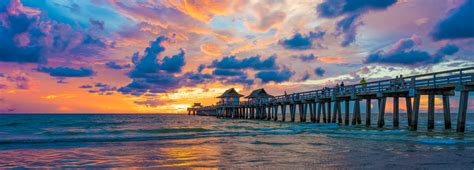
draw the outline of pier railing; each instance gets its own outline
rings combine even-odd
[[[474,67],[446,71],[410,76],[404,77],[397,79],[395,78],[368,82],[365,84],[356,84],[339,87],[328,87],[318,90],[300,92],[292,94],[275,96],[275,98],[269,100],[268,102],[287,102],[319,98],[328,98],[340,96],[369,94],[393,91],[407,91],[411,89],[424,88],[437,88],[446,85],[471,83],[474,82]]]

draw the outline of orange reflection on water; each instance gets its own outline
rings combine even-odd
[[[180,140],[172,141],[179,146],[175,147],[171,147],[161,148],[162,154],[169,158],[166,160],[161,160],[163,164],[160,163],[162,167],[200,167],[213,168],[217,169],[218,163],[219,163],[220,147],[216,145],[212,145],[207,141],[212,140],[218,140],[215,138],[206,138],[205,141],[202,139],[198,139]]]

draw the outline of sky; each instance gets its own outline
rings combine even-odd
[[[474,0],[263,0],[10,0],[1,0],[0,8],[0,113],[183,113],[196,101],[208,106],[218,100],[214,98],[229,88],[236,88],[241,94],[249,94],[253,89],[264,88],[272,95],[318,89],[344,81],[345,85],[357,83],[363,76],[370,81],[394,77],[401,74],[405,76],[474,66]],[[469,104],[469,109],[474,109],[473,104]],[[437,108],[440,103],[437,95]]]

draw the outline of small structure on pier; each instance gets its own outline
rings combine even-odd
[[[269,94],[262,88],[260,89],[258,89],[251,92],[250,95],[249,95],[244,98],[247,98],[249,102],[253,103],[253,102],[257,103],[266,102],[270,101],[268,100],[275,97]]]
[[[191,113],[194,115],[196,115],[196,112],[198,109],[204,107],[200,104],[202,103],[194,103],[193,106],[192,106],[186,110],[188,110],[188,115],[191,115]]]
[[[220,102],[217,104],[226,105],[239,105],[240,103],[240,97],[241,97],[245,96],[240,94],[233,88],[226,90],[223,94],[217,97],[218,98],[220,98]]]

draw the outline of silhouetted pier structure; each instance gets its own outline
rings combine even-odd
[[[396,128],[400,127],[399,98],[405,98],[406,102],[408,125],[411,130],[417,130],[418,126],[418,120],[420,109],[420,98],[423,94],[428,96],[428,110],[427,129],[434,129],[435,121],[435,96],[438,95],[442,96],[444,119],[444,129],[451,129],[451,117],[449,97],[454,95],[456,91],[460,92],[457,123],[457,132],[464,132],[465,128],[469,91],[474,91],[474,67],[404,77],[397,79],[391,79],[369,82],[362,84],[347,85],[343,87],[335,88],[326,88],[318,90],[295,93],[287,95],[271,96],[263,89],[254,90],[248,97],[249,101],[239,101],[243,95],[237,93],[233,88],[228,90],[222,95],[218,97],[222,100],[215,105],[196,108],[196,107],[189,108],[188,111],[193,112],[197,112],[197,115],[206,115],[215,116],[219,118],[232,118],[266,120],[285,121],[287,110],[287,106],[289,107],[290,121],[295,122],[296,113],[299,114],[300,122],[307,122],[306,118],[309,110],[310,122],[317,123],[337,123],[345,125],[357,125],[362,124],[360,101],[366,100],[365,121],[365,126],[371,126],[371,107],[372,100],[377,100],[379,109],[377,117],[377,127],[381,128],[385,126],[385,110],[387,98],[393,98],[393,126]],[[344,115],[341,109],[341,104],[345,105]],[[353,101],[352,114],[350,110],[351,102]],[[277,118],[281,115],[281,119]]]

